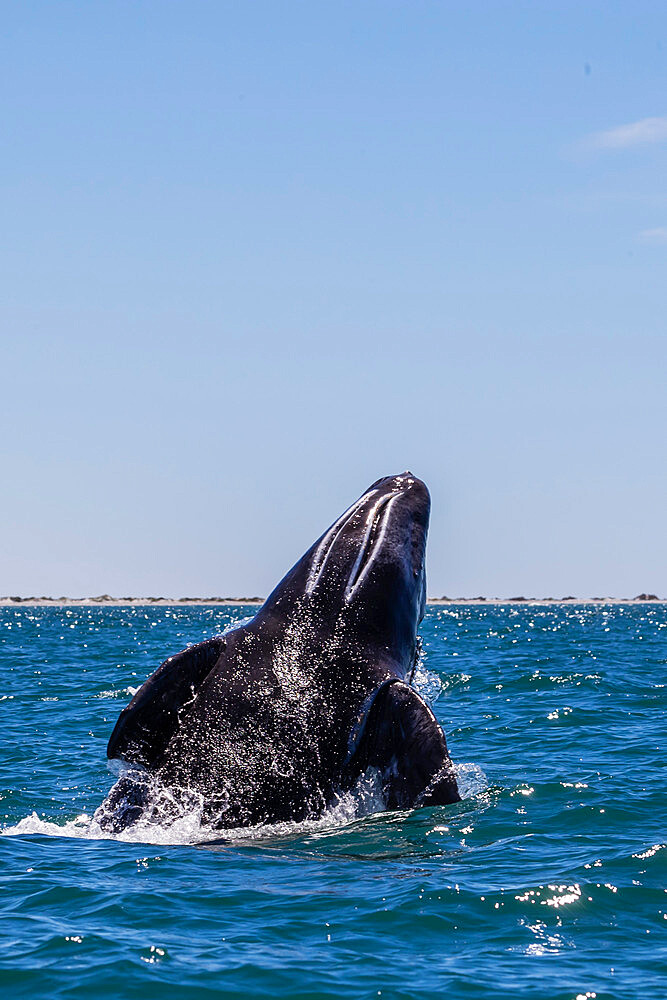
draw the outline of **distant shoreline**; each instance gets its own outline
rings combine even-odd
[[[259,597],[243,598],[220,597],[198,598],[133,597],[115,598],[107,594],[96,597],[78,598],[22,597],[18,596],[0,597],[0,607],[42,606],[61,607],[77,606],[90,607],[150,607],[154,606],[173,607],[200,606],[261,606],[265,600]],[[427,599],[427,605],[435,606],[464,605],[468,606],[523,605],[609,605],[664,604],[667,600],[652,594],[642,594],[632,598],[593,597],[583,598],[570,596],[562,598],[537,598],[533,597],[493,598],[478,597],[474,598],[454,598],[444,597]]]

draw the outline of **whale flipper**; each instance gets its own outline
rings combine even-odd
[[[206,677],[216,664],[225,646],[224,637],[216,637],[187,648],[164,661],[160,666],[143,684],[126,707],[122,710],[110,738],[107,750],[108,759],[118,759],[152,768],[157,765],[178,727],[178,713],[194,696]]]
[[[460,800],[453,766],[448,753],[445,736],[432,711],[415,690],[406,683],[396,680],[383,685],[375,697],[364,724],[362,737],[354,758],[363,768],[374,767],[379,770],[386,804],[389,809],[405,809],[420,805],[448,804]]]

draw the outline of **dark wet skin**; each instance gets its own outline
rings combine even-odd
[[[106,829],[121,830],[138,819],[164,821],[164,812],[195,801],[206,822],[216,828],[308,818],[321,814],[337,793],[351,788],[370,767],[377,770],[388,809],[458,801],[459,795],[443,732],[429,709],[408,683],[417,657],[417,631],[425,606],[424,560],[431,498],[424,484],[410,473],[380,479],[317,541],[282,580],[250,623],[170,657],[144,684],[121,715],[109,741],[108,755],[140,767],[120,778],[95,816]]]

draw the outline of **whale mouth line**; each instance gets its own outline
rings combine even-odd
[[[329,555],[333,549],[336,541],[347,525],[352,519],[363,504],[374,491],[361,497],[349,508],[329,530],[322,540],[313,558],[305,590],[307,594],[311,594],[319,582]]]
[[[345,601],[349,603],[354,594],[369,571],[375,556],[384,536],[389,518],[391,507],[397,496],[398,492],[393,492],[388,495],[383,496],[368,515],[366,529],[359,551],[348,580],[345,592]]]

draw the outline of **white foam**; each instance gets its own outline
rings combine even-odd
[[[288,821],[251,827],[220,829],[212,827],[203,822],[201,812],[191,799],[191,811],[184,812],[171,822],[161,825],[157,823],[139,821],[121,833],[113,833],[103,829],[90,814],[83,813],[61,824],[41,817],[35,812],[17,822],[0,830],[1,836],[37,835],[51,837],[68,837],[93,840],[112,840],[129,843],[147,843],[161,845],[193,845],[214,841],[254,841],[327,832],[347,825],[365,816],[385,810],[377,775],[369,773],[361,778],[352,791],[340,794],[321,816],[316,819],[298,822]]]
[[[33,812],[16,823],[0,830],[0,836],[21,836],[30,835],[162,845],[183,846],[209,843],[213,841],[238,842],[257,842],[304,836],[323,836],[347,826],[365,817],[386,811],[377,773],[369,770],[359,781],[352,791],[341,793],[319,818],[299,822],[287,821],[250,827],[223,829],[214,828],[202,821],[201,811],[191,802],[192,808],[172,821],[163,825],[153,822],[138,822],[121,833],[113,833],[103,829],[91,814],[83,813],[62,823],[44,818]],[[474,763],[461,763],[454,765],[461,798],[468,799],[480,794],[488,788],[488,781],[482,768]]]

